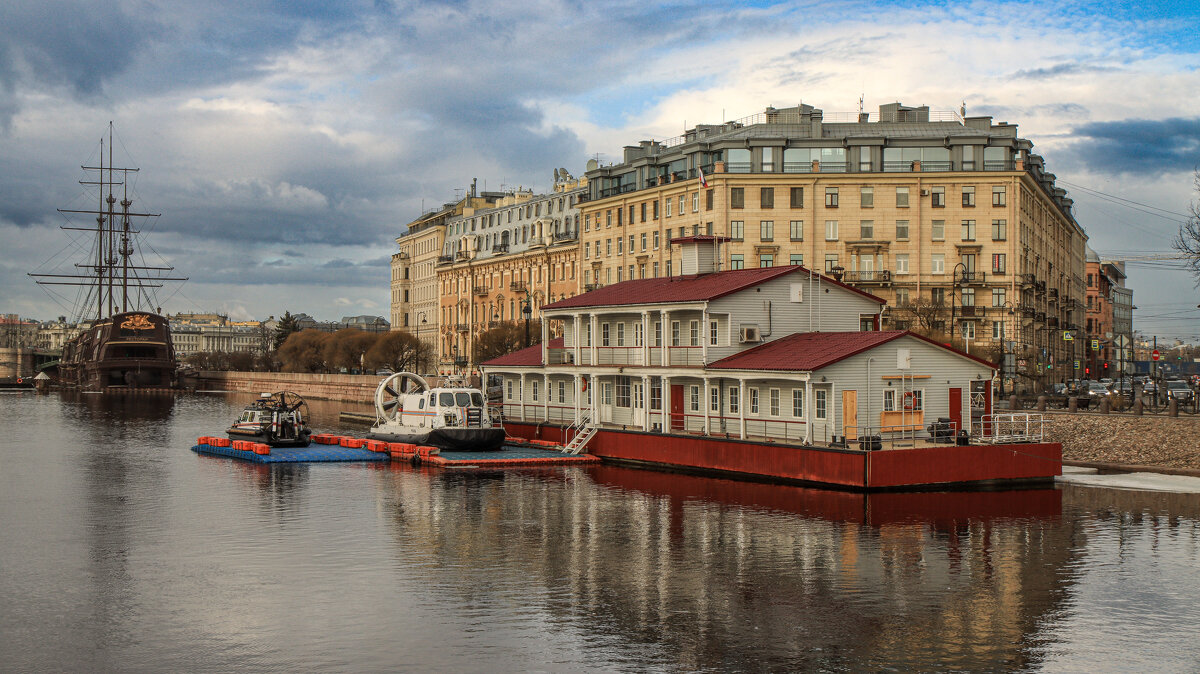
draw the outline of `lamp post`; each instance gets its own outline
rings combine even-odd
[[[1001,371],[1000,396],[1004,396],[1004,383],[1008,376],[1010,368],[1010,361],[1015,358],[1015,340],[1007,340],[1007,333],[1010,328],[1006,325],[1006,329],[1001,331],[1000,337],[1001,345]],[[1006,309],[1009,317],[1008,323],[1012,323],[1012,317],[1016,314],[1016,309],[1010,301],[1006,300],[999,308]]]
[[[419,319],[416,323],[417,338],[418,340],[416,358],[416,365],[419,374],[421,370],[421,364],[420,360],[421,356],[423,343],[421,341],[420,334],[422,326],[427,323],[426,315],[423,311],[417,313],[416,318]]]
[[[958,271],[960,267],[963,269],[963,279],[965,282],[967,270],[965,263],[960,262],[955,265],[952,271],[951,303],[952,315],[950,330],[950,338],[952,344],[953,340],[957,311],[954,296],[958,286]]]
[[[525,333],[524,344],[527,349],[530,345],[530,334],[529,336],[530,321],[532,314],[532,310],[530,298],[527,292],[523,302],[522,311],[525,323]]]

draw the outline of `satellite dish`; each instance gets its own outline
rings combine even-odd
[[[589,159],[586,164],[586,171],[592,171],[597,169],[599,165],[597,159]]]

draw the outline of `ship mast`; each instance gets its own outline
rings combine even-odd
[[[63,214],[87,214],[95,216],[95,229],[63,226],[63,230],[94,231],[96,238],[96,258],[94,264],[77,264],[76,267],[91,268],[91,275],[29,273],[41,285],[62,285],[93,286],[96,290],[96,319],[100,320],[113,315],[119,306],[115,288],[119,282],[121,294],[119,305],[121,313],[138,307],[131,306],[129,292],[131,287],[138,290],[161,287],[163,281],[186,281],[187,277],[152,276],[140,277],[138,271],[169,272],[175,268],[168,266],[149,266],[130,264],[135,251],[131,235],[139,233],[131,227],[131,217],[157,217],[158,213],[138,213],[129,211],[132,203],[128,193],[128,176],[139,168],[116,168],[113,156],[113,124],[110,120],[108,138],[108,162],[105,166],[104,147],[105,139],[101,139],[100,166],[80,166],[86,171],[98,171],[99,181],[79,181],[83,185],[96,185],[100,187],[99,205],[95,211],[58,209]],[[120,229],[118,230],[114,188],[119,182],[123,189],[123,197],[120,202]],[[134,305],[139,303],[135,292]],[[71,279],[67,280],[44,280],[40,279]]]

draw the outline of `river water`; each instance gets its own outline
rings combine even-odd
[[[423,469],[405,465],[330,464],[262,466],[190,452],[196,436],[221,434],[246,399],[230,394],[194,394],[173,398],[36,395],[0,394],[0,671],[606,671],[872,670],[1195,671],[1200,667],[1200,606],[1194,584],[1200,561],[1200,495],[1133,491],[1071,485],[1028,491],[862,495],[605,466],[477,472]],[[315,425],[322,431],[362,430],[338,426],[335,405],[314,408]]]

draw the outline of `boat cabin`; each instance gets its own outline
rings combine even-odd
[[[424,392],[400,395],[401,407],[399,418],[401,425],[423,428],[462,427],[491,427],[485,398],[477,388],[453,388],[437,387]]]

